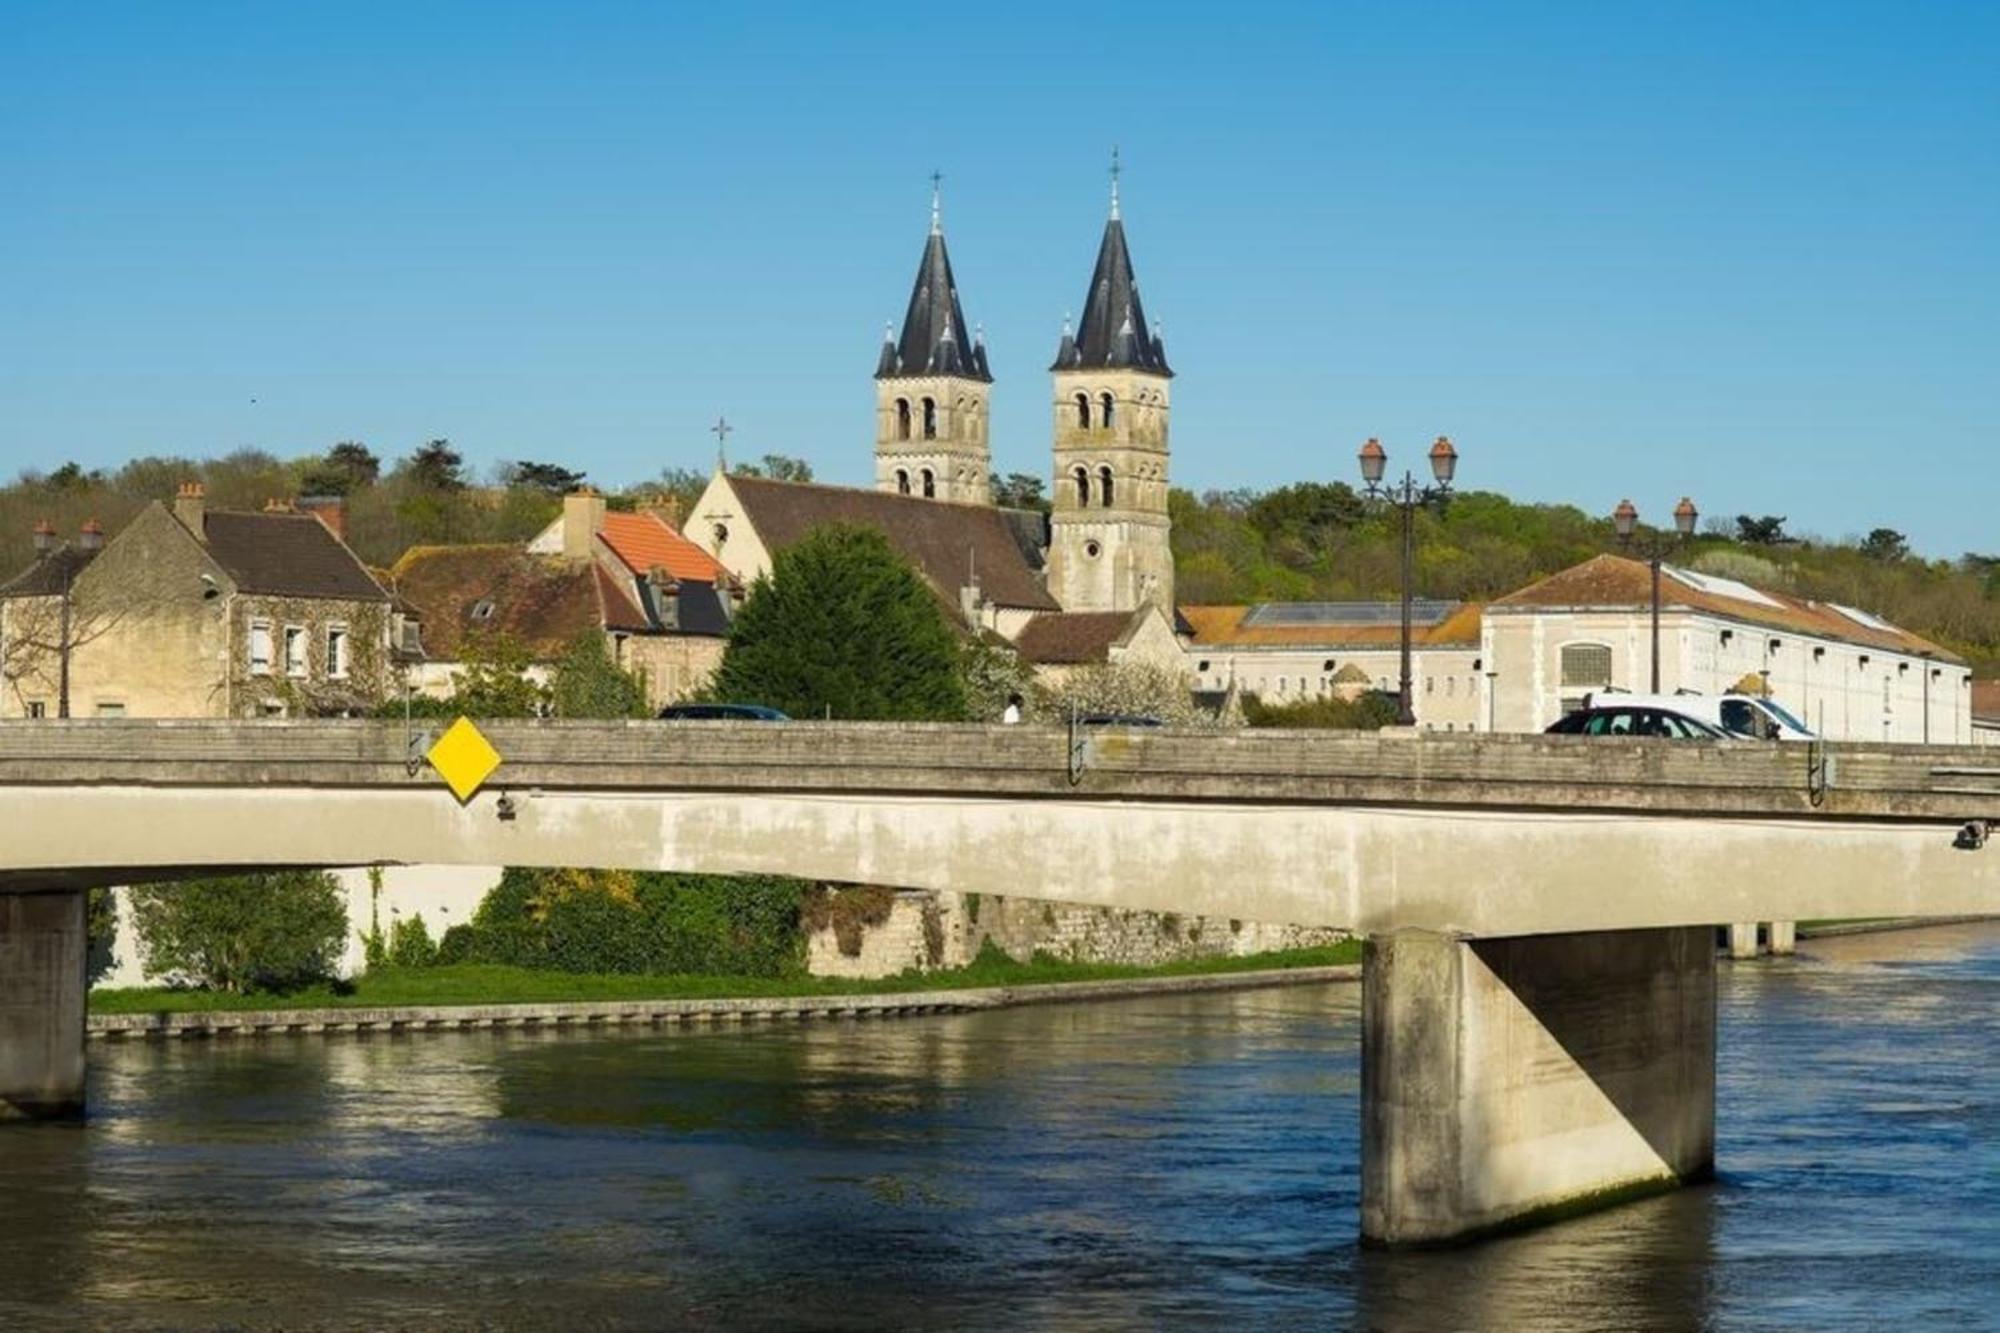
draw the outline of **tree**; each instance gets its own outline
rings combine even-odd
[[[735,621],[712,692],[721,699],[774,706],[799,717],[880,720],[962,720],[967,713],[958,641],[935,595],[878,529],[848,525],[825,525],[778,553],[770,576],[758,580]]]
[[[650,714],[644,677],[619,667],[612,659],[603,634],[591,629],[578,637],[555,666],[547,692],[552,715],[561,718],[641,718]]]
[[[406,461],[405,469],[412,482],[423,489],[438,492],[455,492],[466,488],[462,457],[450,444],[447,439],[433,439],[414,451]]]
[[[319,871],[287,871],[133,887],[129,900],[147,974],[236,993],[293,989],[329,978],[346,939],[347,921],[343,895],[332,877]]]
[[[1884,563],[1894,563],[1906,557],[1909,551],[1906,535],[1884,526],[1872,530],[1860,545],[1860,552],[1868,558]]]
[[[1218,719],[1194,703],[1189,679],[1183,672],[1148,663],[1121,662],[1096,665],[1075,670],[1052,684],[1036,688],[1035,712],[1057,722],[1073,714],[1101,713],[1151,716],[1178,727],[1216,726]]]
[[[1361,497],[1346,483],[1300,482],[1263,494],[1249,504],[1245,515],[1251,525],[1269,536],[1315,537],[1322,541],[1334,531],[1356,527],[1367,515]]]
[[[730,470],[735,475],[754,477],[763,477],[775,480],[793,482],[812,482],[814,475],[811,465],[804,460],[785,455],[766,454],[759,463],[740,463]]]
[[[477,633],[466,637],[461,650],[463,668],[454,679],[454,689],[450,702],[451,712],[474,718],[516,718],[541,716],[546,711],[549,693],[528,674],[532,662],[526,647],[507,634]]]
[[[306,462],[302,467],[300,485],[302,492],[308,494],[345,496],[376,483],[380,477],[381,464],[379,458],[362,443],[345,440],[334,445],[323,458]]]
[[[505,482],[508,486],[537,490],[553,495],[563,495],[575,490],[585,482],[586,474],[550,463],[522,460],[508,465],[505,472]]]
[[[1002,477],[999,473],[990,473],[990,486],[993,503],[999,507],[1048,512],[1050,504],[1045,494],[1043,478],[1034,474],[1015,472]]]
[[[1737,528],[1737,540],[1746,544],[1771,546],[1782,544],[1790,540],[1782,530],[1787,518],[1767,515],[1757,518],[1747,515],[1739,515],[1736,520]]]

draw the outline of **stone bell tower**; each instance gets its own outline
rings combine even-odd
[[[934,174],[930,229],[899,337],[886,328],[876,373],[878,420],[875,455],[877,490],[966,503],[990,504],[989,396],[991,377],[981,336],[967,332],[941,226],[938,180]]]
[[[1110,210],[1080,322],[1073,332],[1066,322],[1052,372],[1054,392],[1054,453],[1049,588],[1066,611],[1133,610],[1150,601],[1172,619],[1175,613],[1173,560],[1169,544],[1168,490],[1170,370],[1159,330],[1147,325],[1120,215],[1117,162],[1114,154]]]

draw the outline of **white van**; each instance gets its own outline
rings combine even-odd
[[[1773,699],[1737,694],[1710,696],[1698,694],[1650,695],[1606,690],[1585,697],[1585,707],[1607,707],[1652,706],[1683,714],[1715,727],[1729,735],[1757,740],[1806,741],[1817,739],[1813,731]]]

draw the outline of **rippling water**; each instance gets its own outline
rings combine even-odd
[[[1372,1329],[1995,1328],[2000,1312],[2000,928],[1980,926],[1809,943],[1798,961],[1723,966],[1718,1183],[1484,1245],[1442,1253],[1385,1254],[1357,1248],[1357,987],[1309,987],[873,1023],[590,1037],[472,1034],[93,1047],[92,1122],[0,1130],[0,1326],[651,1326],[1138,1329],[1174,1325]]]

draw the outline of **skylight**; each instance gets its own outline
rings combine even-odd
[[[1712,595],[1730,598],[1776,609],[1782,609],[1781,604],[1757,589],[1739,581],[1671,566],[1663,566],[1663,572],[1676,581],[1695,590]]]
[[[1899,632],[1895,626],[1865,611],[1839,604],[1827,603],[1828,607],[1848,619],[1867,628],[1879,631],[1894,633]]]

